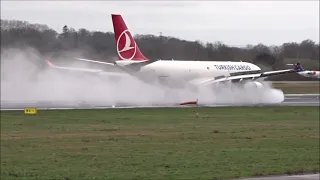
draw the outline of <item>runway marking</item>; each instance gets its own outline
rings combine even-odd
[[[294,101],[292,102],[282,102],[282,104],[320,104],[320,102],[311,102],[313,101],[309,102],[301,102],[295,101],[297,102]]]
[[[290,177],[298,178],[302,178],[311,179],[318,178],[319,179],[320,178],[320,174],[311,174],[307,175],[295,175]]]
[[[292,179],[299,180],[319,180],[320,173],[319,175],[319,173],[317,174],[312,174],[300,175],[284,176],[285,175],[281,176],[277,176],[261,177],[244,178],[236,179],[233,180],[237,180],[294,180]]]

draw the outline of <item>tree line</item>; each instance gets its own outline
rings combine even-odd
[[[151,59],[197,60],[204,61],[244,61],[253,63],[269,69],[276,69],[289,68],[284,64],[300,61],[304,67],[314,70],[319,70],[319,44],[309,39],[299,42],[288,42],[278,46],[267,46],[263,44],[251,45],[242,48],[229,46],[221,42],[204,43],[199,41],[188,41],[174,37],[136,34],[134,38],[145,56]],[[113,61],[117,59],[116,46],[113,32],[90,31],[83,28],[76,30],[65,25],[60,33],[42,24],[32,24],[26,21],[8,20],[1,20],[1,54],[5,48],[18,47],[31,47],[36,49],[40,54],[45,56],[49,55],[53,56],[62,54],[65,52],[82,52],[80,57],[105,61]],[[311,80],[300,76],[290,75],[286,75],[272,78],[272,80],[282,79],[285,80]]]

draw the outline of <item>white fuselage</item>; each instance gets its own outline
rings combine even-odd
[[[144,73],[153,74],[158,77],[164,77],[177,78],[187,80],[191,80],[197,78],[204,78],[209,77],[211,78],[221,76],[230,76],[230,73],[235,73],[247,71],[260,71],[261,69],[257,66],[253,64],[245,62],[241,62],[219,61],[180,61],[164,60],[160,60],[145,66],[141,68],[140,72]]]
[[[298,72],[298,74],[303,76],[306,77],[311,78],[315,78],[320,79],[320,72],[318,71],[301,71],[303,72]]]

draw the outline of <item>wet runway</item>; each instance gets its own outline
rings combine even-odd
[[[119,103],[117,104],[107,104],[104,102],[100,102],[88,103],[82,102],[60,101],[56,101],[52,102],[48,101],[28,102],[5,102],[1,101],[1,110],[9,110],[22,109],[26,107],[35,107],[39,109],[76,109],[74,108],[81,109],[87,109],[120,108],[126,108],[149,107],[185,107],[178,104],[156,104],[148,106],[139,106],[132,104]],[[199,104],[199,106],[211,107],[222,106],[319,106],[320,103],[319,94],[287,94],[284,101],[280,103],[274,104]]]
[[[318,94],[288,94],[285,96],[285,100],[279,105],[292,105],[297,106],[295,105],[308,106],[319,106],[320,101],[319,97],[320,95]]]
[[[310,174],[306,175],[301,175],[285,176],[280,176],[268,177],[254,178],[250,178],[234,179],[235,180],[319,180],[319,178],[320,174]]]

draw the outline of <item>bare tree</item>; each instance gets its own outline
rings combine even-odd
[[[273,46],[269,47],[263,44],[252,45],[248,45],[244,48],[235,47],[231,47],[219,41],[205,44],[200,41],[188,41],[173,37],[160,35],[161,36],[151,35],[138,35],[134,36],[142,52],[150,59],[198,60],[203,61],[241,61],[251,62],[275,69],[284,68],[285,63],[290,59],[297,60],[309,60],[305,67],[315,69],[320,69],[319,64],[319,44],[309,39],[299,42],[289,42],[279,46]],[[12,47],[30,47],[34,48],[43,55],[55,55],[70,51],[80,52],[84,57],[89,58],[108,61],[113,61],[113,57],[117,57],[115,40],[112,32],[89,31],[84,28],[77,30],[66,25],[61,28],[61,34],[45,25],[39,24],[33,24],[23,21],[1,20],[1,49]],[[302,80],[294,76],[281,76],[273,78],[273,80],[291,80],[295,79]]]

